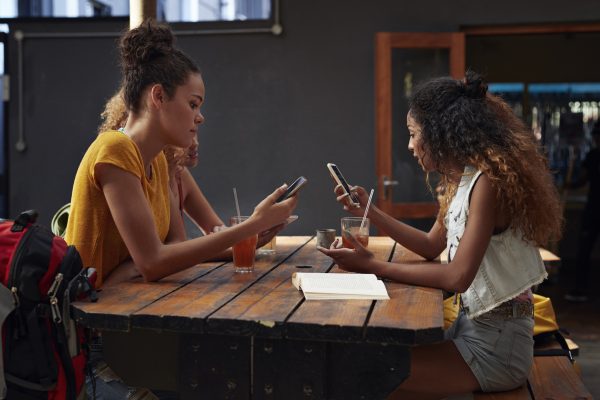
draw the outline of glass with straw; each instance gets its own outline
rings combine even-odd
[[[369,237],[369,220],[367,217],[374,190],[372,189],[370,193],[363,217],[343,217],[341,220],[341,226],[342,246],[346,248],[355,249],[349,237],[351,235],[364,247],[368,247]]]
[[[233,262],[236,273],[248,273],[253,272],[255,259],[256,247],[259,235],[255,234],[236,243],[232,246]],[[230,224],[231,226],[239,224],[248,219],[250,216],[241,216],[236,188],[233,189],[237,215],[230,218]]]

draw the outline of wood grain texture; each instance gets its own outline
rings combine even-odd
[[[92,328],[114,330],[129,331],[131,327],[131,315],[167,295],[177,291],[183,286],[223,265],[223,262],[217,263],[204,263],[179,272],[164,278],[157,282],[144,282],[141,277],[131,281],[124,282],[102,289],[99,293],[99,298],[97,302],[73,302],[72,307],[74,317],[79,323]]]
[[[528,380],[532,394],[534,399],[574,399],[581,400],[593,398],[586,388],[567,357],[561,356],[534,357],[534,364]]]
[[[531,400],[532,398],[528,389],[527,384],[513,390],[502,392],[489,392],[485,393],[481,392],[477,392],[473,394],[473,399],[476,400]]]
[[[165,296],[148,306],[133,313],[132,318],[132,326],[147,328],[189,332],[204,332],[207,317],[215,312],[267,274],[276,266],[285,260],[302,245],[308,241],[311,237],[294,237],[294,239],[277,243],[277,253],[273,255],[260,255],[256,257],[254,272],[245,274],[235,273],[233,263],[228,263],[213,271],[191,282],[177,291]],[[235,326],[230,333],[235,334],[239,333]]]
[[[443,319],[442,294],[441,290],[401,284],[387,281],[386,285],[391,300],[383,301],[377,301],[371,315],[366,333],[366,341],[377,342],[384,342],[413,345],[438,342],[443,340]],[[415,263],[426,262],[423,258],[401,246],[396,244],[392,262],[406,262]]]
[[[316,249],[316,239],[312,239],[297,252],[280,264],[268,274],[208,318],[208,331],[216,333],[223,332],[242,334],[254,334],[264,337],[282,337],[284,322],[304,299],[303,294],[292,285],[291,280],[293,272],[326,272],[332,265],[332,260]]]
[[[289,319],[286,325],[286,337],[299,339],[301,338],[319,340],[344,341],[362,341],[364,337],[364,330],[374,301],[370,300],[312,300],[303,302]],[[395,242],[387,237],[370,237],[368,247],[378,259],[386,260],[390,258]],[[335,266],[331,272],[341,272]]]

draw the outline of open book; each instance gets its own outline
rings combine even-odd
[[[292,283],[298,290],[302,290],[307,300],[348,299],[372,299],[376,300],[389,299],[384,283],[373,274],[345,273],[303,273],[297,272],[292,274]]]

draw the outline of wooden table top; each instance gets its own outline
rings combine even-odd
[[[278,236],[276,255],[257,255],[254,274],[236,274],[231,262],[215,262],[203,263],[155,282],[144,282],[140,279],[122,283],[102,290],[97,303],[77,302],[73,304],[75,319],[86,326],[106,330],[127,331],[137,328],[184,333],[200,333],[348,342],[362,342],[410,345],[436,342],[443,340],[443,321],[442,294],[440,290],[385,282],[391,300],[338,300],[306,301],[302,293],[291,284],[292,272],[340,272],[331,259],[316,250],[314,238],[305,236]],[[423,259],[400,246],[387,237],[370,237],[369,248],[379,259],[421,263]]]

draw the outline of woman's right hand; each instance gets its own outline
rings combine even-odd
[[[251,218],[259,222],[259,231],[264,231],[274,227],[285,223],[287,218],[291,215],[297,204],[297,194],[285,200],[278,203],[274,202],[287,190],[287,185],[283,185],[277,189],[258,204],[255,208]]]
[[[359,201],[359,206],[353,206],[350,202],[349,198],[349,194],[346,193],[341,185],[337,185],[334,189],[334,192],[337,196],[336,200],[344,206],[344,209],[353,215],[360,217],[364,215],[365,208],[367,204],[369,196],[364,188],[359,186],[354,186],[350,188],[351,192],[355,194],[355,196]]]

